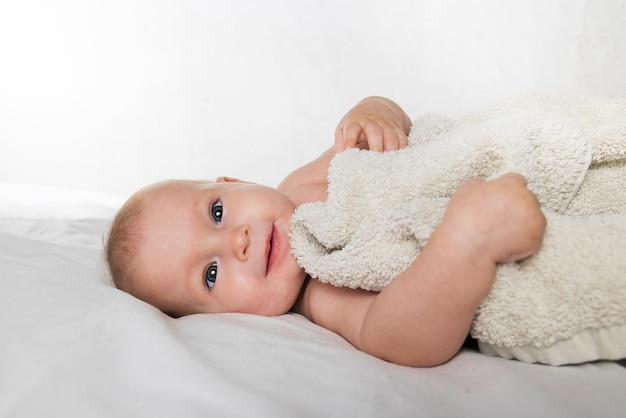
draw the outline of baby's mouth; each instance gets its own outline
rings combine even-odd
[[[274,263],[274,258],[275,253],[273,247],[274,246],[276,230],[275,227],[272,227],[272,230],[269,238],[267,256],[266,274],[269,272],[272,267]]]

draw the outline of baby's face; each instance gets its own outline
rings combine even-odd
[[[143,233],[143,238],[136,261],[132,289],[136,295],[166,312],[176,315],[199,313],[240,312],[271,316],[285,313],[294,305],[306,276],[291,254],[289,242],[290,222],[295,206],[283,193],[265,186],[240,182],[204,182],[170,181],[151,186],[145,192],[146,199],[140,223]]]

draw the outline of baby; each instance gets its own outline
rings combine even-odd
[[[394,101],[380,97],[370,97],[361,101],[342,118],[337,127],[334,146],[313,161],[290,174],[276,189],[223,176],[214,181],[193,181],[171,180],[151,185],[137,192],[123,206],[114,219],[106,246],[106,256],[115,285],[175,317],[197,313],[239,312],[271,316],[293,311],[303,315],[315,323],[339,334],[358,349],[394,363],[422,367],[438,365],[452,358],[466,339],[475,311],[495,280],[497,264],[522,259],[539,251],[547,223],[536,198],[527,188],[525,178],[512,172],[492,181],[472,180],[463,185],[451,198],[443,220],[413,263],[381,292],[335,287],[307,276],[291,254],[289,242],[290,220],[295,208],[304,203],[326,200],[328,167],[335,153],[354,147],[380,152],[405,148],[411,120]]]

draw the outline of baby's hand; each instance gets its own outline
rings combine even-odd
[[[478,256],[486,255],[492,262],[513,262],[527,257],[537,252],[541,246],[547,222],[535,195],[527,188],[525,178],[517,173],[509,173],[491,181],[473,180],[466,183],[453,195],[449,203],[442,225],[446,224],[460,238],[462,243],[471,246]]]
[[[377,151],[385,151],[401,149],[407,145],[407,134],[411,124],[410,119],[397,104],[388,99],[380,97],[370,97],[361,101],[346,114],[339,123],[335,132],[335,152],[338,153],[346,149],[355,147]]]

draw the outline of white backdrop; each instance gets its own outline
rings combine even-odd
[[[626,2],[619,0],[298,0],[212,0],[74,0],[0,0],[0,182],[30,183],[126,195],[146,183],[165,178],[210,178],[220,175],[230,175],[275,186],[289,172],[331,146],[335,125],[346,110],[366,95],[386,95],[401,104],[413,118],[424,112],[440,112],[452,117],[508,95],[536,91],[626,98]]]

